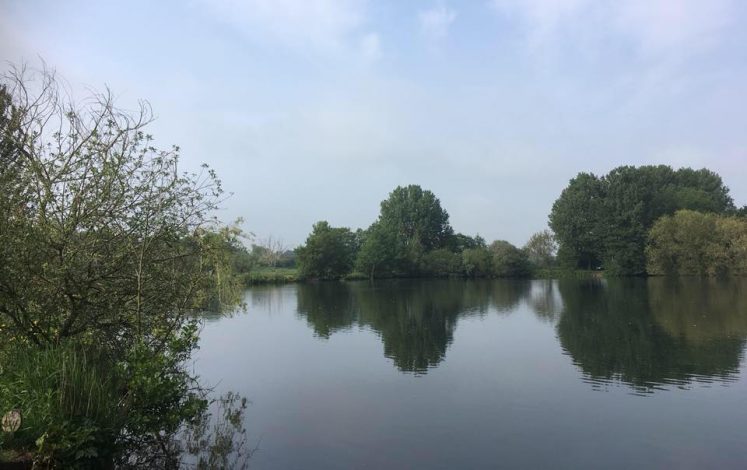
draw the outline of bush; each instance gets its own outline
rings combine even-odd
[[[421,263],[421,272],[427,275],[441,277],[461,274],[463,270],[461,256],[446,249],[439,249],[426,253],[423,257]]]
[[[0,385],[0,414],[14,409],[21,411],[22,423],[18,431],[11,436],[5,434],[3,447],[32,452],[36,464],[46,467],[97,468],[112,462],[115,451],[113,444],[125,418],[119,392],[121,385],[108,371],[102,356],[67,346],[45,349],[18,349],[4,354],[2,358],[3,370]]]

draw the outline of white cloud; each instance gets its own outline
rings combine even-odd
[[[421,11],[418,16],[421,32],[428,37],[436,40],[447,36],[449,28],[455,20],[457,15],[455,11],[442,4],[440,4],[430,9]]]
[[[615,24],[620,31],[629,34],[644,50],[659,52],[687,46],[696,47],[707,47],[720,31],[731,23],[732,0],[655,0],[632,0],[619,3],[619,8],[615,16]]]
[[[196,0],[208,12],[220,20],[233,26],[243,34],[257,41],[281,42],[293,48],[314,50],[327,52],[337,50],[343,47],[348,39],[364,22],[365,0]]]
[[[596,2],[589,0],[491,0],[489,5],[500,14],[518,19],[524,25],[530,45],[542,47],[557,44],[563,33],[572,32],[578,37],[594,38],[614,36],[632,42],[642,54],[656,54],[708,46],[732,20],[734,0],[631,0],[611,2]]]

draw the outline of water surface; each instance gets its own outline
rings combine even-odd
[[[747,387],[743,361],[747,327],[747,281],[636,279],[600,281],[479,281],[445,280],[307,284],[253,288],[246,293],[247,312],[206,322],[196,365],[199,375],[219,391],[237,391],[252,401],[246,416],[250,444],[259,447],[250,463],[256,469],[319,468],[633,468],[744,468],[747,464]]]

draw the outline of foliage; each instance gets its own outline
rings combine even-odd
[[[238,227],[222,225],[210,215],[222,198],[221,182],[207,166],[200,174],[179,172],[177,146],[165,152],[155,148],[145,129],[152,116],[145,102],[135,114],[115,108],[111,93],[93,94],[78,107],[68,98],[50,71],[31,72],[21,68],[4,77],[0,90],[0,228],[0,337],[3,379],[0,384],[0,406],[24,410],[25,427],[10,440],[3,436],[2,446],[30,450],[40,467],[103,468],[114,462],[124,466],[173,467],[176,449],[173,438],[181,427],[205,411],[204,393],[184,365],[197,343],[197,325],[190,317],[208,307],[217,310],[237,305],[242,286],[234,268],[241,245]]]
[[[492,265],[492,256],[489,250],[485,247],[477,247],[464,250],[462,254],[462,260],[464,273],[469,277],[487,277],[491,275],[493,266]]]
[[[7,444],[19,449],[34,451],[36,464],[46,467],[55,467],[63,464],[77,468],[95,468],[111,461],[115,450],[112,444],[125,419],[118,392],[119,385],[102,365],[101,357],[97,353],[80,351],[69,345],[53,349],[38,349],[29,347],[5,351],[2,358],[3,369],[0,384],[0,413],[17,408],[23,417],[22,425]]]
[[[721,216],[714,214],[707,214],[683,209],[671,216],[665,216],[656,221],[650,232],[646,249],[648,273],[653,274],[717,276],[730,275],[747,275],[747,219],[731,216]]]
[[[368,274],[371,279],[378,275],[386,276],[396,272],[402,264],[401,258],[403,250],[400,241],[395,232],[385,225],[376,221],[366,232],[356,259],[356,269],[361,272]]]
[[[421,273],[426,275],[438,277],[443,277],[451,275],[460,275],[463,270],[462,259],[460,255],[444,248],[440,248],[429,252],[424,255],[421,262]]]
[[[531,270],[528,258],[525,252],[519,249],[507,241],[499,240],[493,242],[489,247],[492,257],[492,268],[491,275],[495,277],[527,277],[531,274]]]
[[[219,242],[235,236],[232,230],[219,230],[217,222],[208,215],[221,199],[222,188],[213,171],[206,168],[199,174],[178,172],[178,147],[163,152],[152,147],[152,137],[144,132],[152,114],[145,103],[135,115],[115,108],[110,93],[92,95],[81,108],[64,98],[52,73],[17,71],[6,79],[11,106],[5,97],[2,123],[17,122],[20,130],[0,129],[7,164],[0,176],[0,217],[4,222],[0,228],[0,315],[5,323],[4,334],[40,345],[56,344],[71,337],[107,345],[115,351],[128,351],[137,339],[155,344],[166,342],[169,333],[180,327],[189,312],[202,308],[211,299],[208,291],[231,280]],[[225,292],[216,297],[222,303]]]
[[[449,224],[449,217],[447,212],[440,206],[440,202],[431,191],[423,190],[419,185],[410,185],[405,187],[399,186],[392,191],[387,199],[382,201],[379,222],[384,226],[391,228],[403,241],[406,247],[417,245],[424,251],[428,251],[446,246],[454,231]]]
[[[696,170],[685,168],[674,170],[666,165],[637,167],[625,166],[616,168],[601,178],[583,172],[572,180],[555,202],[550,217],[550,225],[559,240],[559,259],[570,267],[597,268],[603,265],[609,274],[635,275],[645,273],[645,247],[648,230],[660,216],[674,213],[677,209],[688,209],[706,212],[725,213],[735,209],[727,189],[718,175],[706,169]]]
[[[523,249],[527,256],[529,261],[535,269],[546,269],[554,266],[557,249],[557,245],[554,234],[548,230],[533,234],[525,245]]]
[[[180,458],[172,441],[185,423],[198,419],[205,410],[206,402],[202,391],[183,365],[196,345],[198,324],[191,322],[179,334],[173,335],[163,351],[153,350],[140,343],[122,359],[115,360],[103,351],[70,343],[42,349],[31,346],[3,353],[3,379],[0,385],[0,410],[19,409],[24,418],[22,427],[7,444],[13,448],[31,451],[37,464],[47,468],[100,468],[116,463],[125,467],[167,467]]]
[[[457,253],[463,253],[466,249],[486,248],[486,241],[479,235],[472,237],[459,233],[450,236],[447,244],[450,251]]]
[[[299,264],[299,274],[305,278],[332,279],[339,279],[352,271],[355,258],[356,239],[354,234],[347,228],[333,228],[325,221],[320,221],[315,224],[311,233],[308,237],[305,244],[296,250]]]

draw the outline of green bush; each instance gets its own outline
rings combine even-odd
[[[3,447],[32,452],[36,463],[45,467],[96,468],[111,462],[115,451],[112,445],[123,422],[123,409],[118,388],[122,385],[108,371],[102,357],[96,353],[65,346],[39,350],[23,348],[5,352],[2,358],[3,369],[0,384],[0,412],[4,413],[15,409],[20,411],[23,419],[20,429],[11,436],[3,435]]]

